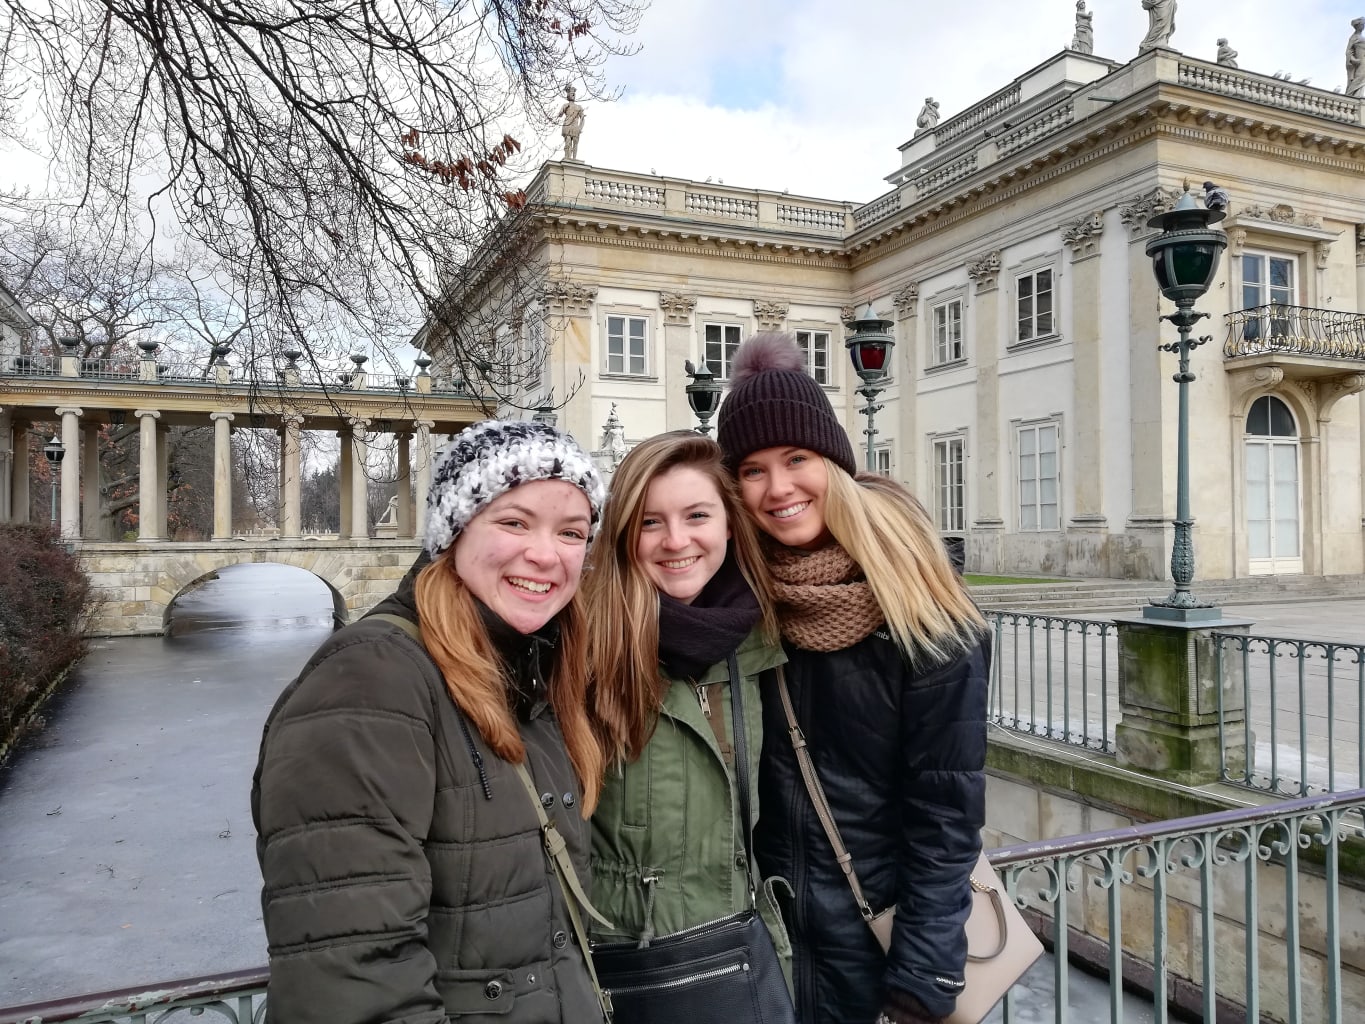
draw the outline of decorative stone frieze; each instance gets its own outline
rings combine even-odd
[[[1322,240],[1315,243],[1316,264],[1318,269],[1325,270],[1330,266],[1331,245],[1330,241]]]
[[[853,321],[857,313],[855,305],[845,305],[840,308],[839,313],[840,321],[847,326]]]
[[[775,330],[780,330],[789,312],[790,304],[782,301],[754,300],[754,314],[760,330],[770,331]]]
[[[1292,205],[1280,203],[1269,207],[1254,205],[1245,207],[1238,211],[1241,218],[1273,222],[1273,223],[1321,229],[1322,225],[1321,220],[1310,215],[1297,213]]]
[[[1182,193],[1179,189],[1159,186],[1149,192],[1136,196],[1120,208],[1120,217],[1130,233],[1130,239],[1135,240],[1151,230],[1147,226],[1147,221],[1156,214],[1168,212],[1172,209]]]
[[[968,275],[976,285],[977,294],[993,291],[997,286],[999,273],[1002,265],[1002,256],[1000,250],[994,250],[967,262],[966,268]]]
[[[695,309],[697,302],[696,296],[672,292],[660,292],[659,297],[659,306],[664,315],[666,325],[687,325]]]
[[[1077,221],[1064,226],[1062,233],[1063,239],[1071,249],[1073,262],[1088,258],[1098,254],[1100,241],[1104,228],[1103,211],[1096,210]]]
[[[1356,262],[1357,266],[1365,266],[1365,224],[1361,224],[1356,226]]]
[[[541,301],[548,309],[567,314],[588,312],[597,295],[597,288],[576,282],[564,280],[552,280],[541,291]]]
[[[905,319],[916,315],[919,296],[919,286],[917,282],[910,282],[896,292],[892,299],[898,318]]]
[[[1228,255],[1231,257],[1241,257],[1246,241],[1247,233],[1245,228],[1239,227],[1230,229],[1226,232],[1228,240]]]

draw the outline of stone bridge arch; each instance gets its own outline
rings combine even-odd
[[[186,587],[214,571],[234,565],[268,563],[302,568],[318,577],[334,591],[338,621],[353,621],[393,590],[417,556],[421,546],[415,541],[344,541],[318,542],[256,540],[202,543],[148,544],[144,543],[82,544],[79,554],[90,579],[96,603],[90,630],[99,635],[161,634],[164,630],[171,603]]]

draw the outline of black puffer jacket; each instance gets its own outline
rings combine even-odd
[[[967,949],[963,928],[970,906],[969,877],[980,851],[980,830],[984,823],[986,712],[990,651],[987,640],[951,662],[912,672],[883,627],[850,648],[825,654],[788,646],[787,682],[819,776],[867,898],[874,911],[898,905],[891,955],[886,958],[862,919],[803,784],[772,673],[764,677],[764,747],[760,775],[762,817],[756,831],[756,852],[764,875],[788,878],[794,892],[787,919],[793,943],[795,995],[801,1024],[871,1024],[883,1008],[888,990],[912,995],[934,1018],[951,1012],[962,981]]]
[[[514,768],[492,752],[450,699],[438,668],[414,640],[392,623],[369,617],[327,639],[275,705],[266,724],[252,795],[271,971],[268,995],[270,1019],[284,1024],[443,1024],[452,1019],[475,1024],[589,1024],[602,1018],[560,887],[545,851],[534,807]],[[561,733],[538,683],[550,670],[543,640],[517,637],[515,650],[493,633],[514,674],[519,728],[541,800],[566,842],[583,885],[588,885],[588,824],[579,814],[579,788]],[[417,620],[412,587],[415,569],[375,611]]]

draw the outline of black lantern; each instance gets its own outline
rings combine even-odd
[[[715,378],[704,360],[697,368],[688,359],[685,363],[685,372],[692,381],[685,388],[688,402],[700,425],[695,430],[704,435],[709,434],[711,428],[709,422],[718,410],[721,398],[722,386]]]
[[[109,422],[112,427],[120,427],[124,425],[126,418],[126,411],[121,409],[113,409],[108,411]]]
[[[57,499],[58,471],[65,454],[65,447],[59,438],[55,434],[43,448],[43,453],[50,465],[51,471],[51,491],[50,514],[51,523],[55,531],[57,524]]]
[[[554,428],[557,424],[558,417],[554,407],[552,392],[547,392],[532,416],[532,421]]]
[[[855,370],[865,383],[881,380],[888,375],[894,339],[890,333],[894,321],[878,317],[870,301],[850,323],[855,333],[845,341]]]
[[[1209,289],[1217,269],[1221,252],[1227,245],[1226,235],[1220,230],[1211,230],[1209,226],[1224,219],[1224,211],[1202,208],[1191,192],[1186,192],[1171,211],[1153,216],[1148,221],[1148,227],[1160,229],[1161,233],[1146,245],[1146,254],[1153,259],[1153,271],[1160,290],[1167,299],[1178,305],[1191,305]]]

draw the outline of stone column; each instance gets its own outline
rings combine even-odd
[[[350,457],[352,444],[350,427],[344,427],[336,432],[339,440],[338,461],[339,539],[350,539],[352,532],[351,514],[352,510],[351,492],[352,484],[352,461]]]
[[[663,314],[663,366],[658,369],[656,376],[667,385],[665,389],[665,422],[668,429],[693,429],[697,424],[685,392],[686,380],[684,363],[692,357],[694,341],[692,318],[697,300],[695,295],[663,292],[659,296],[660,308]],[[705,352],[699,352],[695,361],[700,363]],[[720,371],[718,366],[712,372]]]
[[[975,514],[970,531],[966,562],[978,572],[991,573],[1002,568],[1004,523],[1000,499],[1000,480],[1007,470],[1008,449],[1002,454],[1000,446],[999,329],[999,302],[998,279],[1001,267],[1001,254],[997,249],[967,263],[967,271],[976,288],[973,318],[977,373],[977,435],[974,440],[975,474],[973,482]]]
[[[301,536],[301,429],[305,417],[296,413],[287,413],[282,417],[283,427],[282,460],[282,494],[281,537],[287,539],[295,539]]]
[[[420,540],[424,537],[426,518],[427,497],[431,487],[434,454],[432,449],[431,430],[434,426],[434,421],[420,419],[413,422],[416,444],[415,529],[415,537]]]
[[[170,540],[169,517],[169,425],[158,424],[157,432],[158,436],[157,467],[158,525],[163,539]]]
[[[0,407],[0,524],[12,521],[12,509],[11,504],[13,467],[13,436],[14,422],[11,410],[6,407]]]
[[[157,491],[158,467],[157,443],[158,439],[157,421],[161,415],[159,411],[138,409],[133,412],[139,420],[139,502],[138,511],[139,541],[144,542],[161,540],[161,530],[158,518],[160,507]]]
[[[401,432],[396,435],[397,447],[396,472],[397,518],[397,536],[401,538],[413,538],[414,516],[411,470],[410,433]]]
[[[225,412],[216,412],[209,415],[214,427],[214,472],[213,479],[214,493],[213,540],[229,540],[232,536],[232,509],[233,505],[232,486],[231,427],[235,415]]]
[[[101,515],[100,486],[101,465],[100,460],[99,423],[88,422],[83,425],[82,458],[82,535],[85,539],[100,540]]]
[[[1067,525],[1069,535],[1067,549],[1071,571],[1085,576],[1113,575],[1104,551],[1104,536],[1107,532],[1103,492],[1105,456],[1102,413],[1104,390],[1103,360],[1100,345],[1101,238],[1104,228],[1103,211],[1096,211],[1063,228],[1063,238],[1071,250],[1071,329],[1073,337],[1073,425],[1070,432],[1073,515]]]
[[[591,386],[577,387],[580,375],[589,382],[596,378],[599,369],[592,363],[592,313],[597,293],[597,287],[566,280],[549,282],[540,296],[546,313],[550,338],[550,361],[553,387],[558,395],[568,397],[560,413],[560,428],[573,436],[585,450],[593,450],[596,428],[592,421]]]
[[[349,453],[351,465],[350,490],[352,539],[368,539],[367,519],[368,505],[368,472],[367,461],[368,445],[364,436],[370,423],[367,418],[347,417],[351,430],[351,443]]]
[[[898,461],[900,477],[913,492],[923,497],[932,494],[933,480],[927,488],[923,485],[924,468],[919,449],[920,440],[917,413],[917,384],[921,347],[918,331],[919,284],[911,281],[892,296],[896,319],[896,367],[893,374],[897,390],[896,423],[897,446],[901,457]],[[933,501],[925,501],[926,505],[933,511]]]
[[[11,427],[13,440],[12,447],[10,501],[10,521],[16,523],[25,523],[29,522],[30,509],[29,422],[14,418]]]
[[[71,540],[79,538],[81,529],[80,460],[80,419],[84,410],[74,407],[58,407],[55,412],[61,417],[61,439],[65,452],[61,465],[60,517],[61,535],[64,539]]]

